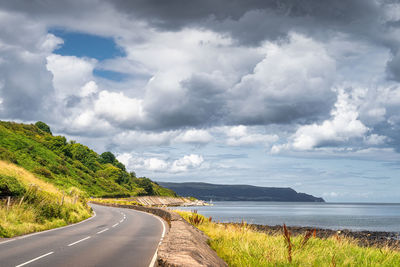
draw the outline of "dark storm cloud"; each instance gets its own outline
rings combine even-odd
[[[35,0],[14,0],[12,1],[1,1],[0,5],[1,7],[10,11],[25,13],[29,13],[30,15],[35,16],[55,14],[71,14],[75,15],[85,13],[93,7],[93,5],[97,4],[101,1],[95,0],[71,0],[67,1]]]
[[[321,34],[331,31],[352,31],[375,38],[369,32],[378,30],[382,13],[380,5],[376,1],[370,0],[325,1],[317,0],[301,0],[297,1],[287,0],[252,0],[248,1],[232,0],[221,0],[217,1],[207,0],[186,1],[182,0],[161,1],[157,0],[139,0],[135,1],[119,0],[109,2],[114,4],[121,12],[125,12],[148,22],[153,26],[161,30],[179,30],[185,27],[192,27],[209,28],[217,31],[229,33],[243,43],[254,44],[266,39],[274,39],[284,36],[292,29],[302,30],[311,33],[317,31]]]
[[[384,6],[398,1],[352,0],[326,1],[316,0],[252,0],[248,1],[232,0],[206,1],[198,0],[193,1],[175,0],[166,1],[160,0],[138,0],[134,1],[122,0],[108,1],[122,12],[145,21],[154,27],[162,31],[176,31],[186,27],[191,27],[209,29],[224,34],[228,34],[240,44],[245,45],[256,45],[265,40],[274,40],[285,38],[290,31],[300,32],[319,40],[323,41],[339,32],[347,34],[354,40],[364,40],[384,46],[391,50],[393,57],[387,64],[388,77],[393,80],[400,81],[400,62],[398,53],[400,40],[392,30],[400,28],[400,21],[387,21]]]
[[[154,94],[146,105],[146,111],[152,114],[153,122],[145,126],[154,129],[170,129],[188,126],[211,126],[223,122],[227,112],[226,107],[226,88],[220,82],[205,74],[193,74],[190,78],[181,82],[181,86],[184,94],[178,99],[173,97],[169,97],[169,94],[163,95],[163,92],[157,91],[155,96]]]

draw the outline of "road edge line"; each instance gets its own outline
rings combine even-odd
[[[163,230],[160,241],[158,245],[154,255],[151,262],[150,263],[149,267],[154,267],[157,265],[155,265],[158,254],[158,250],[165,236],[166,231],[165,220],[164,220],[158,216],[151,214],[159,220],[163,226]],[[148,212],[147,214],[149,214]]]

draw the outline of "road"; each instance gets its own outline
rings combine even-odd
[[[145,213],[129,209],[114,208],[96,205],[91,205],[95,212],[95,216],[83,222],[65,227],[8,240],[0,243],[0,266],[33,266],[98,266],[111,267],[130,266],[147,267],[151,266],[155,259],[155,253],[159,243],[165,231],[165,225],[162,220],[155,216]]]

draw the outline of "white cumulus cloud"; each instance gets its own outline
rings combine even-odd
[[[204,161],[203,157],[201,155],[193,154],[189,154],[191,155],[186,155],[183,157],[179,159],[174,161],[170,169],[171,172],[184,172],[188,170],[189,169],[197,168],[201,166]]]

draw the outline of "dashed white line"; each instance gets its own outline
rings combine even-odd
[[[98,232],[96,233],[99,234],[100,234],[110,229],[108,228],[102,230]]]
[[[16,266],[16,267],[20,267],[28,264],[40,259],[49,255],[53,254],[55,252],[50,252],[48,253],[47,253],[38,257],[35,258],[31,260]]]
[[[122,223],[124,220],[123,219],[118,222]]]
[[[117,223],[113,225],[112,228],[116,227],[119,223]]]
[[[87,237],[72,243],[67,246],[72,246],[86,240],[92,237],[90,236]]]

